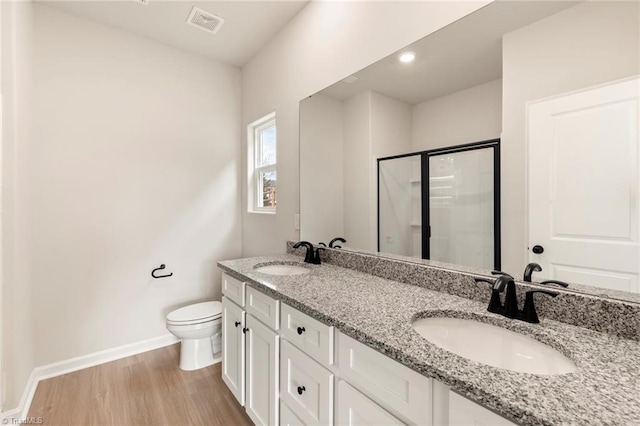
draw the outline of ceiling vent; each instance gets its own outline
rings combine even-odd
[[[186,22],[188,24],[212,34],[215,34],[220,28],[224,22],[224,18],[221,17],[208,12],[197,7],[193,7],[193,8]]]

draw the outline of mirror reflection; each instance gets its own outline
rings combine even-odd
[[[457,270],[489,274],[496,267],[522,280],[526,265],[535,263],[527,269],[535,282],[551,279],[570,282],[569,289],[640,301],[639,197],[640,177],[638,166],[640,42],[640,10],[637,2],[494,2],[476,12],[346,78],[300,102],[301,239],[318,242],[344,235],[347,249],[379,252],[383,256],[403,256]],[[496,164],[491,151],[446,152],[460,146],[493,140],[500,157]]]

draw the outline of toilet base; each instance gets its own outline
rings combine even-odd
[[[188,371],[195,370],[209,366],[219,361],[219,359],[214,357],[212,341],[211,336],[199,339],[184,339],[181,341],[180,360],[179,366],[181,370]]]

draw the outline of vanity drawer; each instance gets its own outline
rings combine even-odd
[[[286,404],[282,403],[280,405],[280,426],[296,426],[305,425],[305,423],[296,416]]]
[[[281,315],[281,330],[279,334],[324,366],[329,366],[333,364],[334,346],[334,327],[328,326],[285,304],[282,304]]]
[[[483,426],[487,425],[496,426],[516,426],[515,424],[504,418],[481,406],[455,393],[450,391],[449,396],[449,424],[452,426],[459,426],[474,425]]]
[[[298,418],[307,425],[329,425],[333,424],[334,375],[288,342],[282,340],[281,345],[280,372],[280,381],[281,385],[280,394],[281,401],[285,403]]]
[[[249,286],[246,286],[246,312],[250,314],[275,331],[279,330],[280,309],[280,302]]]
[[[236,279],[225,273],[223,273],[222,278],[222,294],[242,308],[245,306],[245,283]]]
[[[410,424],[432,425],[432,379],[425,377],[367,346],[339,332],[337,346],[338,375],[393,415]]]
[[[404,424],[374,402],[355,389],[343,380],[338,381],[336,400],[336,424],[348,426],[365,425],[389,425],[400,426]]]

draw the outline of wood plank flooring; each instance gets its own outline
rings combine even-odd
[[[187,372],[179,369],[179,344],[163,348],[42,381],[38,385],[29,413],[29,417],[42,417],[45,425],[203,425],[219,426],[253,424],[243,409],[237,402],[222,380],[220,363],[203,369]]]

